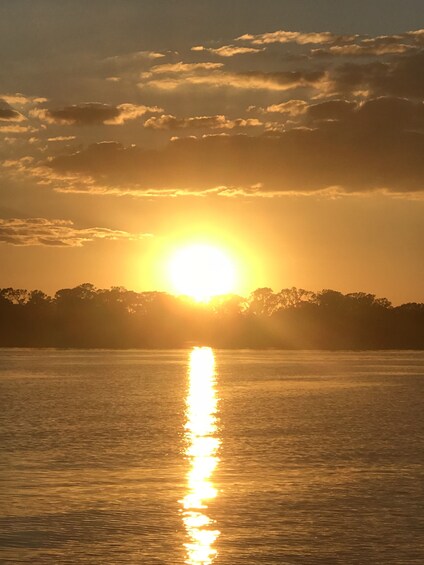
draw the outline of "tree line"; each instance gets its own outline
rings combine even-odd
[[[196,303],[186,297],[179,297],[163,292],[136,292],[117,287],[98,289],[87,283],[70,289],[61,289],[52,297],[40,291],[8,288],[0,289],[0,347],[129,348],[180,348],[203,343],[218,348],[340,349],[424,349],[424,303],[409,303],[394,307],[387,299],[363,292],[344,294],[337,291],[326,289],[316,293],[295,288],[274,292],[269,288],[258,288],[247,298],[236,295],[217,296],[208,304]]]

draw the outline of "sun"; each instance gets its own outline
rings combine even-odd
[[[169,262],[169,274],[172,287],[176,293],[188,296],[199,302],[208,302],[212,297],[233,292],[236,282],[236,271],[234,262],[225,252],[218,248],[207,244],[192,244],[177,250],[172,256]]]

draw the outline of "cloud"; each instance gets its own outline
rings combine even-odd
[[[337,35],[330,32],[319,32],[307,33],[295,31],[287,31],[279,30],[277,31],[255,35],[249,34],[245,34],[235,39],[237,40],[250,43],[254,45],[266,45],[280,43],[280,44],[291,43],[296,43],[301,45],[314,44],[324,44],[328,43],[352,41],[358,36],[354,35]]]
[[[134,61],[135,68],[123,78],[123,86],[131,91],[135,81],[145,92],[146,100],[168,100],[166,111],[153,105],[87,103],[59,108],[33,107],[27,115],[51,124],[88,125],[117,125],[142,117],[139,122],[142,129],[132,128],[124,136],[127,144],[138,142],[138,137],[161,139],[145,130],[175,131],[173,141],[166,146],[147,149],[110,142],[83,146],[85,139],[76,133],[79,150],[44,142],[44,147],[24,149],[35,161],[9,167],[9,173],[33,174],[39,183],[47,184],[56,190],[80,192],[149,194],[158,195],[223,193],[225,187],[226,194],[273,194],[291,192],[304,193],[332,189],[360,192],[382,189],[403,194],[422,191],[423,165],[420,155],[423,149],[424,47],[424,29],[390,36],[339,35],[328,32],[279,31],[255,35],[247,34],[234,41],[192,46],[191,60],[177,61],[178,53],[166,60],[153,52],[140,52],[108,59],[117,61]],[[0,106],[5,127],[25,127],[12,118],[20,108]],[[180,115],[183,99],[193,105],[188,116]],[[237,104],[244,108],[253,103],[248,109],[258,113],[235,113]],[[67,136],[44,137],[49,140],[66,141]],[[90,142],[99,137],[100,129],[90,133]],[[20,160],[9,151],[10,162]],[[181,89],[174,98],[173,89]]]
[[[352,117],[354,110],[362,110],[362,105],[345,100],[337,100],[337,99],[314,104],[309,104],[304,109],[304,114],[306,115],[306,119],[311,122],[318,121],[326,121],[324,120],[334,121],[345,120]]]
[[[144,62],[149,61],[153,61],[165,57],[164,53],[152,51],[139,51],[105,58],[105,62],[112,63],[116,64],[120,66],[126,66]]]
[[[45,102],[45,98],[25,96],[22,94],[18,93],[16,94],[4,94],[0,95],[0,134],[19,134],[32,133],[38,130],[32,126],[23,112],[27,112],[28,108],[36,106],[40,103]],[[23,122],[26,122],[24,126]],[[19,110],[16,109],[17,106]]]
[[[140,74],[143,81],[139,84],[139,88],[151,87],[166,90],[171,90],[181,87],[196,85],[245,89],[286,90],[302,87],[318,87],[326,78],[325,73],[319,70],[303,71],[293,70],[273,72],[252,71],[242,72],[225,71],[222,63],[205,62],[201,63],[184,63],[177,63],[154,66],[147,72]]]
[[[127,121],[133,120],[146,114],[149,114],[163,112],[162,108],[155,106],[148,106],[125,103],[117,106],[117,109],[120,111],[119,116],[111,120],[106,121],[105,124],[112,125],[118,125],[122,124]]]
[[[315,120],[335,120],[344,121],[352,128],[360,129],[361,131],[374,130],[379,130],[383,133],[408,131],[424,133],[424,103],[396,97],[380,97],[359,103],[355,103],[342,100],[333,101],[309,106],[307,113],[308,118]]]
[[[47,98],[41,97],[29,96],[19,93],[13,94],[0,94],[0,99],[4,101],[8,104],[12,106],[24,107],[30,105],[36,105],[42,103],[47,102]]]
[[[362,43],[364,44],[355,44],[336,46],[332,46],[326,49],[315,49],[311,50],[311,54],[315,56],[326,56],[330,55],[339,56],[350,56],[348,57],[357,56],[377,56],[398,54],[402,54],[407,52],[416,50],[417,49],[413,46],[401,43],[396,44],[378,45],[372,45]]]
[[[144,123],[144,127],[159,130],[168,130],[187,129],[191,128],[196,129],[202,128],[213,129],[231,129],[243,127],[257,127],[263,124],[257,119],[246,119],[240,118],[232,120],[227,118],[223,115],[190,117],[178,118],[172,115],[162,115],[158,117],[151,117]]]
[[[279,104],[273,104],[267,107],[263,111],[271,113],[276,113],[287,114],[291,116],[295,116],[303,114],[308,104],[306,101],[302,100],[293,99]]]
[[[159,65],[155,65],[148,71],[141,74],[141,78],[149,78],[155,75],[168,74],[176,74],[189,73],[197,71],[210,71],[220,69],[224,67],[223,63],[208,62],[194,63],[185,63],[180,61],[176,63],[170,63]]]
[[[19,122],[25,120],[25,117],[15,110],[11,108],[4,108],[0,107],[0,121]]]
[[[311,54],[315,56],[365,57],[382,56],[402,54],[417,51],[424,47],[424,30],[418,30],[416,31],[393,35],[380,35],[375,37],[361,36],[356,36],[355,41],[350,41],[346,42],[340,41],[333,45],[325,45],[320,48],[311,49]]]
[[[325,77],[324,71],[315,70],[313,71],[291,71],[271,72],[251,71],[240,73],[237,76],[240,87],[263,88],[269,88],[272,90],[285,90],[309,86],[316,87]]]
[[[101,73],[106,75],[105,81],[114,82],[120,82],[121,80],[132,81],[136,80],[141,70],[146,70],[154,63],[165,58],[167,53],[152,51],[139,51],[108,57],[99,62],[98,66]]]
[[[53,137],[50,137],[46,140],[49,142],[59,142],[75,140],[77,138],[74,136],[57,136]]]
[[[332,124],[336,122],[344,122],[347,129],[367,131],[378,128],[382,131],[395,130],[407,130],[424,132],[424,103],[397,97],[379,97],[358,102],[341,99],[335,99],[317,103],[313,103],[300,100],[293,100],[264,108],[262,112],[278,113],[282,115],[282,119],[290,120],[291,127],[305,126],[314,128]]]
[[[4,121],[11,122],[21,122],[26,120],[25,116],[24,116],[10,105],[4,98],[0,98],[0,122]]]
[[[357,106],[343,100],[307,106],[304,113],[305,124],[311,126],[260,136],[232,135],[177,139],[161,150],[148,151],[135,147],[126,148],[117,143],[95,144],[73,154],[54,157],[47,165],[56,173],[87,176],[112,186],[146,190],[174,189],[204,192],[221,186],[246,189],[256,186],[261,193],[308,192],[319,191],[336,187],[347,192],[364,192],[380,189],[402,194],[424,190],[424,137],[421,105],[398,99],[376,99]]]
[[[0,125],[0,133],[26,133],[35,131],[33,127],[28,126],[16,125],[12,124],[8,125]]]
[[[98,240],[120,240],[135,241],[147,237],[151,237],[151,234],[134,234],[124,231],[98,227],[88,228],[76,228],[71,220],[65,220],[37,218],[21,219],[14,218],[10,219],[0,219],[0,242],[18,246],[32,246],[36,245],[41,246],[80,247],[86,243]]]
[[[424,98],[424,74],[422,70],[424,66],[424,51],[416,54],[405,55],[386,62],[376,60],[365,64],[347,63],[336,68],[330,80],[334,90],[341,93],[359,91],[369,92],[373,95],[409,97],[420,99]]]
[[[264,51],[264,48],[248,47],[243,46],[225,45],[218,48],[210,48],[203,46],[199,45],[191,48],[192,51],[199,52],[207,52],[223,57],[231,57],[239,55],[252,54],[258,53]]]
[[[185,63],[180,61],[176,63],[170,63],[152,66],[149,71],[144,72],[140,74],[141,83],[139,83],[139,87],[147,86],[164,89],[172,89],[182,84],[208,84],[211,78],[225,66],[221,63],[208,62],[198,63]]]
[[[22,134],[36,131],[35,128],[27,124],[23,125],[22,122],[27,122],[27,118],[21,113],[11,106],[5,98],[0,98],[0,134]]]
[[[135,119],[148,113],[154,113],[164,111],[160,108],[126,103],[115,106],[106,104],[96,103],[84,103],[86,104],[75,105],[53,110],[45,109],[35,109],[30,112],[30,115],[50,124],[72,125],[77,126],[100,125],[121,125],[127,121]]]
[[[424,46],[424,29],[397,34],[387,35],[380,35],[373,37],[358,34],[352,35],[335,34],[330,32],[318,32],[308,33],[296,31],[286,31],[282,30],[255,35],[247,34],[238,37],[236,41],[245,43],[250,47],[267,47],[271,45],[284,48],[286,44],[293,43],[302,46],[302,53],[316,57],[344,57],[348,58],[357,57],[384,57],[420,51]]]
[[[74,105],[55,110],[41,109],[34,110],[30,113],[32,117],[37,117],[41,120],[51,124],[74,125],[84,125],[103,124],[109,120],[113,120],[119,117],[120,113],[117,107],[105,104],[93,103],[87,103],[89,104]]]

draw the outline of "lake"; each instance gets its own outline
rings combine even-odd
[[[397,564],[424,564],[424,352],[211,351],[208,347],[182,351],[0,350],[1,437],[0,560],[6,564],[146,564],[186,565]]]

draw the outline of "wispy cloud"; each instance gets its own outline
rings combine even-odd
[[[375,37],[363,36],[356,36],[354,41],[338,41],[331,45],[323,45],[319,48],[315,48],[311,50],[311,55],[316,56],[353,57],[381,57],[389,55],[395,55],[418,51],[424,47],[424,30],[415,30],[417,31],[407,32],[401,34],[381,35]]]
[[[31,132],[35,130],[29,126],[15,125],[9,124],[11,125],[0,125],[0,132],[3,133],[8,133],[18,134],[27,133]]]
[[[191,48],[192,51],[197,52],[206,52],[223,57],[233,57],[238,55],[255,54],[264,51],[263,48],[229,45],[225,45],[218,48],[207,47],[205,46],[199,45]]]
[[[44,97],[30,96],[19,93],[12,94],[10,93],[4,93],[0,95],[0,99],[4,101],[8,104],[12,106],[24,107],[26,106],[35,105],[47,102],[47,98]]]
[[[153,61],[165,57],[164,53],[152,51],[139,51],[108,57],[104,61],[108,63],[113,63],[119,65],[126,66],[130,64],[141,63],[139,62]]]
[[[293,61],[296,57],[330,58],[385,58],[395,55],[400,55],[408,53],[416,53],[424,48],[424,29],[395,34],[371,36],[362,34],[336,34],[328,31],[320,32],[309,32],[280,30],[255,35],[247,33],[236,38],[237,44],[245,48],[256,48],[276,53],[287,54],[287,48],[292,44],[299,46],[300,51],[293,57]],[[220,49],[225,49],[225,44],[221,47],[214,48],[209,51],[215,53]],[[198,50],[207,49],[199,45]]]
[[[84,228],[77,228],[72,221],[68,220],[37,218],[20,219],[14,218],[9,219],[0,219],[0,243],[9,244],[19,246],[48,246],[71,247],[80,247],[86,243],[98,240],[120,240],[135,241],[147,237],[151,237],[151,234],[135,234],[124,231],[98,227]]]
[[[277,31],[254,35],[250,34],[245,34],[236,38],[236,40],[250,43],[254,45],[266,45],[280,43],[280,44],[291,43],[296,43],[301,45],[314,44],[321,44],[339,42],[353,41],[358,36],[354,35],[339,35],[329,32],[318,32],[308,33],[296,31],[289,31],[279,30]]]
[[[177,88],[198,85],[243,89],[286,90],[302,87],[313,87],[319,84],[325,77],[325,73],[317,70],[283,71],[273,72],[251,71],[241,72],[225,71],[223,63],[206,62],[202,63],[186,63],[181,62],[177,63],[161,65],[152,67],[149,71],[141,74],[142,82],[138,85],[142,88],[151,87],[166,90],[172,90]]]
[[[246,118],[229,119],[222,115],[188,117],[178,118],[172,115],[162,115],[149,118],[144,124],[144,127],[159,130],[196,129],[224,129],[229,130],[237,128],[254,127],[258,127],[263,125],[257,118]]]
[[[49,142],[60,142],[71,141],[76,139],[76,136],[57,136],[53,137],[49,137],[47,140]]]
[[[277,104],[273,104],[261,110],[266,112],[273,113],[287,114],[291,116],[297,116],[303,114],[308,104],[305,100],[292,99],[288,101]]]

